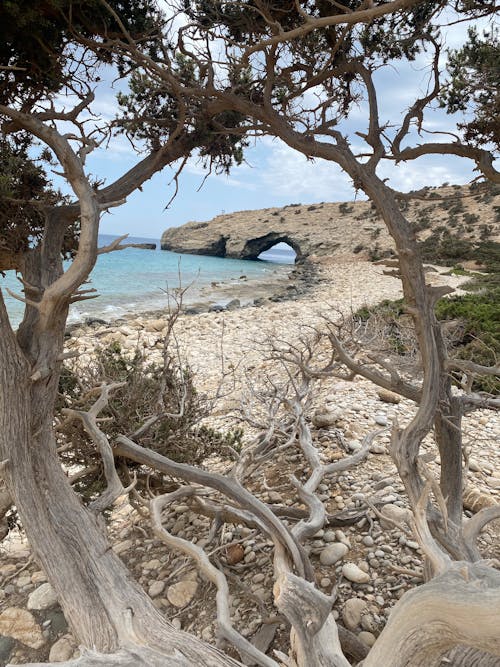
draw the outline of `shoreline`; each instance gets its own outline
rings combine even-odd
[[[269,276],[249,279],[243,274],[239,280],[213,283],[211,288],[204,287],[199,291],[204,298],[185,302],[182,306],[182,316],[188,316],[252,308],[259,308],[269,303],[295,301],[305,296],[316,288],[321,281],[321,263],[308,261],[300,264],[275,264]],[[155,319],[163,317],[168,312],[170,299],[165,296],[165,308],[158,308],[130,311],[109,319],[98,315],[68,323],[66,330],[66,337],[81,329],[99,326],[112,326],[125,324],[137,318]]]
[[[402,295],[400,279],[383,274],[384,267],[370,262],[346,258],[311,261],[308,266],[298,265],[277,291],[276,282],[272,282],[272,294],[268,293],[268,283],[261,283],[261,292],[257,294],[257,285],[249,283],[244,287],[252,289],[252,302],[224,309],[211,307],[207,302],[198,308],[188,306],[182,312],[176,324],[176,340],[183,358],[197,376],[202,391],[212,391],[220,381],[221,361],[237,369],[243,386],[245,373],[267,372],[267,365],[263,357],[263,345],[268,340],[297,341],[305,334],[325,324],[325,318],[335,319],[352,314],[362,307],[376,304],[385,299],[399,299]],[[167,309],[136,312],[108,322],[96,318],[89,322],[81,322],[68,326],[65,347],[67,352],[79,352],[82,363],[90,363],[96,348],[118,343],[125,354],[132,354],[139,348],[143,349],[148,360],[153,363],[162,363],[162,350],[167,321]],[[427,274],[429,283],[458,286],[468,278],[431,273]]]

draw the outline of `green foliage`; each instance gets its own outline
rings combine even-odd
[[[370,328],[377,332],[377,336],[382,336],[388,345],[391,352],[403,356],[413,353],[415,348],[413,336],[407,333],[413,330],[411,320],[405,311],[403,298],[399,300],[384,300],[374,306],[362,306],[353,316],[354,321],[363,322],[371,326]]]
[[[436,315],[439,320],[459,320],[460,336],[455,339],[451,352],[456,358],[469,360],[481,365],[490,366],[498,364],[500,357],[500,309],[498,305],[500,301],[500,285],[477,293],[472,293],[439,300],[436,305]],[[481,376],[473,383],[473,389],[477,391],[484,391],[496,394],[500,392],[500,380],[491,376]]]
[[[214,167],[216,173],[228,173],[233,164],[242,164],[244,149],[249,145],[247,140],[235,133],[243,126],[245,116],[235,111],[225,110],[214,116],[206,112],[206,102],[196,98],[181,100],[164,81],[156,81],[138,70],[129,77],[129,93],[119,93],[117,97],[122,112],[117,120],[118,127],[130,138],[145,141],[150,148],[155,150],[168,141],[172,134],[177,131],[179,122],[190,129],[190,133],[198,150],[204,166]],[[172,66],[173,74],[182,86],[203,88],[207,84],[206,73],[200,69],[193,59],[178,53],[175,57]]]
[[[498,148],[500,144],[500,44],[498,28],[493,28],[480,36],[475,28],[469,28],[468,33],[468,40],[462,48],[450,51],[448,69],[450,78],[441,94],[441,104],[449,113],[460,112],[469,112],[472,117],[470,121],[459,125],[464,131],[466,140],[481,146],[490,142]]]
[[[404,299],[394,300],[390,300],[386,299],[381,301],[380,303],[372,307],[364,306],[356,311],[354,318],[366,322],[375,313],[382,315],[390,319],[396,320],[405,313],[404,306]]]
[[[208,414],[208,404],[196,390],[190,369],[177,363],[174,357],[167,355],[163,366],[148,363],[139,349],[131,358],[123,354],[119,344],[113,344],[97,351],[96,361],[82,370],[74,371],[66,367],[61,374],[59,388],[58,416],[62,408],[67,406],[87,411],[96,399],[96,388],[105,383],[123,382],[124,386],[111,393],[108,407],[99,415],[105,419],[99,425],[111,442],[119,434],[132,435],[153,415],[157,414],[161,417],[142,435],[135,438],[139,443],[178,462],[201,464],[209,455],[218,454],[229,447],[238,450],[241,446],[242,432],[239,428],[222,433],[201,423]],[[98,469],[80,480],[78,489],[90,498],[103,484],[101,460],[95,446],[79,421],[74,420],[59,431],[60,457],[66,465]]]
[[[488,366],[498,364],[500,357],[500,275],[500,244],[490,241],[472,246],[471,256],[483,265],[484,274],[467,272],[461,266],[455,266],[452,272],[458,275],[470,275],[473,279],[461,287],[474,291],[467,294],[440,299],[437,303],[435,310],[437,318],[442,321],[456,321],[449,353],[457,358],[470,360],[478,364]],[[405,314],[403,300],[383,301],[375,307],[360,309],[355,316],[365,322],[371,317],[375,316],[384,319],[386,335],[392,349],[399,354],[406,354],[408,350],[408,316]],[[481,376],[474,381],[473,390],[500,393],[500,381],[492,376]]]
[[[0,4],[0,64],[11,69],[0,69],[0,102],[7,105],[22,100],[25,109],[30,104],[60,90],[65,85],[74,81],[76,70],[83,74],[87,81],[96,80],[100,63],[113,61],[123,68],[125,64],[123,59],[104,50],[98,51],[98,58],[82,59],[82,50],[75,48],[78,36],[100,40],[122,34],[118,23],[100,0],[3,0]],[[120,17],[121,21],[133,37],[140,38],[146,43],[145,37],[150,35],[161,18],[152,0],[108,0],[110,6]]]
[[[0,251],[13,255],[24,252],[32,245],[41,239],[45,222],[42,206],[53,205],[64,201],[62,195],[51,187],[50,181],[43,167],[29,156],[30,141],[24,134],[19,134],[14,138],[0,139]],[[74,239],[78,232],[78,225],[74,225],[66,234],[63,247],[63,254],[68,255],[74,247]]]
[[[500,251],[500,244],[488,241],[484,239],[484,232],[481,236],[483,240],[476,242],[463,238],[459,233],[453,233],[446,226],[441,226],[434,229],[427,239],[418,243],[423,261],[428,262],[452,266],[462,261],[470,260],[474,260],[481,264],[492,261],[494,256],[497,256]]]
[[[339,212],[345,215],[352,213],[353,209],[354,208],[347,203],[348,202],[344,202],[340,204],[339,205]]]
[[[500,288],[496,288],[480,293],[472,293],[439,300],[436,306],[436,316],[442,320],[450,320],[459,318],[466,322],[466,334],[477,338],[484,334],[494,337],[500,336],[500,310],[497,306],[500,302]],[[497,343],[500,345],[500,338]]]

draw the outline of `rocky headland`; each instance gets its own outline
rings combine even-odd
[[[293,204],[283,207],[238,212],[220,215],[207,222],[193,221],[178,227],[167,229],[161,237],[161,249],[175,252],[208,255],[241,259],[256,259],[259,254],[284,241],[296,251],[298,263],[314,256],[345,258],[357,255],[363,258],[375,259],[390,253],[393,243],[382,220],[370,202],[358,202],[322,203],[307,205]],[[500,241],[499,195],[493,188],[483,189],[472,186],[444,186],[439,188],[430,188],[420,193],[418,197],[401,200],[401,207],[421,240],[428,238],[433,231],[445,226],[455,235],[466,240],[482,237]]]

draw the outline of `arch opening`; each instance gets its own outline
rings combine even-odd
[[[288,264],[292,264],[296,263],[297,253],[287,242],[279,242],[259,254],[257,259],[277,263]]]
[[[242,259],[253,259],[251,260],[262,259],[268,261],[279,261],[275,257],[280,256],[286,261],[283,263],[294,263],[302,260],[302,254],[300,248],[296,242],[286,235],[272,232],[264,236],[248,240],[245,245],[242,254]],[[272,249],[274,257],[264,256],[261,256]]]

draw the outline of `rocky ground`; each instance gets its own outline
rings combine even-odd
[[[422,557],[417,543],[408,528],[408,507],[402,485],[386,449],[389,439],[389,428],[394,421],[405,424],[415,411],[410,401],[383,393],[364,379],[348,381],[331,378],[320,383],[314,398],[312,426],[322,459],[329,462],[358,449],[364,436],[375,428],[388,428],[376,438],[368,458],[354,469],[325,481],[320,488],[321,498],[330,514],[360,512],[356,524],[343,527],[325,526],[307,544],[315,568],[317,585],[327,593],[338,590],[333,614],[366,645],[374,643],[395,603],[407,589],[422,582]],[[249,378],[257,384],[266,372],[273,372],[264,354],[266,339],[295,341],[304,327],[318,326],[324,317],[353,312],[362,305],[400,296],[400,282],[382,274],[382,267],[365,262],[323,262],[287,300],[259,300],[259,306],[181,316],[178,325],[178,342],[196,374],[197,382],[206,392],[214,391],[220,383],[222,350],[225,366],[235,368],[235,389],[217,404],[212,424],[226,427],[229,412],[238,404]],[[243,635],[274,648],[287,647],[287,627],[272,605],[272,547],[266,537],[248,528],[227,524],[211,542],[210,521],[184,503],[171,506],[165,526],[173,533],[203,545],[224,568],[229,580],[233,621]],[[20,531],[13,530],[0,547],[0,665],[18,664],[29,659],[63,661],[78,651],[51,587],[33,559]],[[183,555],[170,552],[153,536],[147,522],[127,503],[114,510],[109,526],[111,544],[152,598],[155,604],[175,625],[211,641],[216,641],[214,590]],[[465,419],[464,438],[471,455],[467,482],[485,502],[500,502],[500,455],[495,446],[500,434],[500,419],[493,412],[482,410]],[[135,316],[119,322],[77,328],[67,342],[68,351],[78,348],[89,356],[96,345],[118,341],[124,350],[143,346],[152,360],[161,359],[161,342],[165,324],[164,316]],[[305,471],[301,460],[295,451],[286,450],[282,457],[265,468],[265,479],[254,481],[252,489],[265,502],[289,505],[295,501],[287,476],[292,472],[298,477]],[[500,558],[499,544],[494,524],[481,536],[481,548],[486,557]],[[445,269],[427,274],[434,283],[454,281],[457,286],[461,278],[444,276]],[[231,462],[218,458],[208,464],[220,471],[228,470]],[[383,508],[383,519],[367,509],[366,500]],[[433,447],[430,435],[424,447]]]

